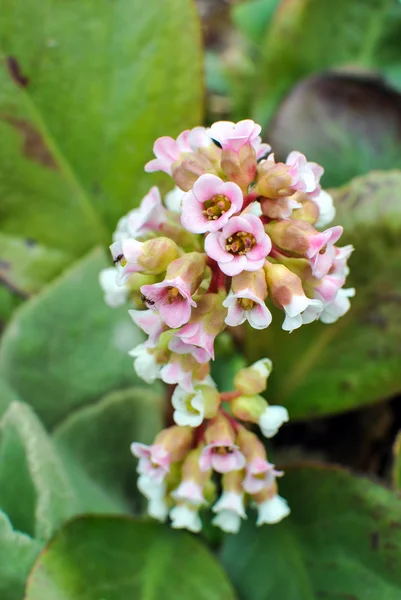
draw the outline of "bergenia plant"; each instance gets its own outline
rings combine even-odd
[[[277,523],[291,512],[287,502],[279,495],[277,477],[284,475],[269,462],[265,448],[254,429],[270,439],[289,418],[286,408],[269,404],[262,395],[273,365],[267,357],[236,373],[232,391],[220,393],[209,373],[217,335],[246,321],[256,330],[268,328],[273,318],[268,306],[274,305],[283,311],[282,329],[290,332],[316,320],[331,324],[348,311],[355,290],[343,287],[348,273],[347,260],[354,248],[336,246],[342,234],[342,226],[326,227],[336,214],[331,197],[319,184],[324,169],[294,150],[284,162],[277,162],[269,146],[260,140],[261,127],[249,119],[236,123],[220,121],[207,128],[199,127],[182,132],[176,140],[162,136],[154,143],[155,158],[145,165],[146,172],[165,171],[176,185],[163,201],[159,190],[153,186],[138,207],[120,220],[111,245],[114,267],[99,274],[106,301],[112,308],[136,299],[136,309],[129,311],[133,320],[149,338],[131,351],[137,375],[149,383],[159,379],[173,387],[171,395],[173,425],[161,431],[150,446],[133,441],[131,451],[138,460],[138,487],[148,501],[148,514],[161,521],[170,519],[172,527],[200,531],[202,526],[200,511],[212,510],[214,525],[229,533],[238,532],[248,505],[258,508],[257,525]]]

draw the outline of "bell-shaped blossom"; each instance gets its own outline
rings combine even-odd
[[[200,469],[205,470],[212,469],[217,472],[222,473],[226,473],[235,470],[240,470],[244,468],[245,464],[245,458],[239,449],[237,445],[233,444],[229,439],[221,439],[207,445],[203,450],[199,461]]]
[[[288,156],[285,164],[291,167],[290,172],[292,179],[292,186],[294,190],[298,190],[304,192],[313,192],[316,188],[318,184],[314,169],[303,154],[297,151],[292,151]]]
[[[284,407],[279,405],[268,405],[265,410],[259,418],[258,424],[262,432],[265,437],[270,438],[274,436],[282,425],[289,420],[288,410]]]
[[[220,527],[225,533],[236,533],[240,530],[241,520],[247,518],[244,506],[243,498],[243,494],[235,491],[224,491],[219,499],[212,508],[213,512],[217,513],[212,522],[216,526]]]
[[[169,343],[169,349],[174,352],[180,354],[192,354],[198,362],[202,364],[210,361],[210,356],[206,349],[197,346],[193,344],[187,343],[178,336],[178,332],[176,332],[174,336]]]
[[[176,384],[178,385],[188,392],[194,391],[194,383],[203,381],[209,372],[209,363],[199,364],[195,357],[191,355],[183,355],[172,353],[168,361],[160,370],[160,377],[164,383],[172,385]]]
[[[171,526],[176,529],[187,529],[193,533],[197,533],[202,529],[202,525],[197,509],[186,504],[182,503],[175,506],[171,509],[170,514],[171,522],[172,520]]]
[[[118,285],[123,285],[127,280],[130,274],[140,272],[144,270],[142,265],[138,262],[143,250],[143,243],[131,238],[122,240],[121,242],[114,242],[110,247],[110,249],[116,269],[116,281]]]
[[[203,422],[204,416],[204,396],[201,389],[196,389],[192,392],[188,392],[177,384],[171,399],[174,410],[173,418],[176,424],[180,426],[187,425],[193,427],[198,427]]]
[[[138,470],[139,473],[151,478],[159,483],[163,481],[170,468],[171,456],[170,452],[161,444],[156,444],[148,445],[137,442],[131,443],[131,453],[139,459]]]
[[[347,313],[350,308],[351,304],[349,299],[355,295],[355,288],[347,288],[345,289],[340,289],[337,294],[333,301],[325,305],[323,310],[320,316],[320,320],[324,323],[329,324],[336,322],[342,316]]]
[[[138,479],[137,484],[139,490],[148,500],[147,512],[149,516],[164,523],[168,515],[169,509],[165,500],[166,490],[166,485],[164,480],[160,482],[155,480],[156,479],[145,474],[141,474]]]
[[[213,124],[207,131],[210,137],[214,140],[221,146],[223,150],[230,150],[237,153],[245,144],[255,145],[255,151],[261,152],[261,139],[259,135],[261,131],[261,126],[255,123],[251,119],[247,119],[235,123],[228,121],[220,121]],[[265,152],[265,147],[263,147],[263,152]]]
[[[272,497],[265,500],[257,505],[258,512],[257,523],[258,526],[265,524],[273,524],[277,523],[290,514],[290,509],[286,500],[277,494]]]
[[[208,255],[217,262],[221,271],[227,275],[232,276],[237,275],[243,271],[256,271],[262,268],[266,257],[269,253],[271,249],[271,242],[268,235],[264,231],[263,225],[259,218],[251,214],[244,214],[246,215],[231,218],[229,222],[224,226],[222,232],[211,233],[206,237],[205,244],[205,250]]]
[[[309,298],[305,295],[293,295],[290,302],[283,306],[286,315],[282,325],[282,329],[291,333],[294,330],[299,328],[303,323],[303,314],[307,311],[307,315],[315,315],[315,320],[321,309],[321,302],[318,300]]]
[[[132,210],[118,222],[116,230],[113,236],[113,242],[122,241],[128,238],[139,238],[144,236],[151,232],[159,231],[161,226],[166,221],[166,210],[162,203],[159,189],[154,185],[142,200],[139,207]]]
[[[201,505],[207,503],[203,495],[203,486],[194,479],[190,479],[181,482],[179,486],[171,494],[173,499],[179,502],[184,502],[187,504],[197,507]]]
[[[147,346],[148,348],[156,346],[161,334],[165,329],[165,325],[158,313],[156,313],[150,309],[146,310],[138,310],[131,309],[128,312],[134,323],[148,335]]]
[[[192,190],[185,193],[182,200],[182,208],[181,221],[184,228],[193,233],[215,232],[221,229],[228,221],[230,217],[241,209],[243,202],[243,195],[239,186],[232,182],[225,182],[215,175],[211,174],[205,174],[200,176],[194,184]]]
[[[134,358],[134,368],[139,378],[143,379],[147,383],[152,383],[157,379],[161,377],[161,371],[162,365],[157,362],[155,353],[152,351],[153,344],[148,342],[138,345],[128,353],[129,355]]]
[[[330,234],[325,247],[324,252],[322,252],[322,247],[318,250],[311,249],[311,250],[305,254],[311,259],[311,267],[313,276],[320,279],[329,273],[331,267],[336,254],[334,245],[342,235],[343,229],[341,226],[336,226],[325,230],[324,235]]]
[[[253,272],[244,272],[234,277],[232,281],[232,287],[227,297],[223,302],[223,306],[228,308],[228,313],[224,323],[230,326],[239,326],[247,320],[252,327],[256,329],[263,329],[269,326],[272,320],[272,316],[264,301],[267,295],[267,290],[265,277],[263,269]]]
[[[283,475],[283,472],[275,470],[274,465],[270,463],[266,460],[260,457],[256,457],[247,464],[246,471],[246,475],[243,481],[243,489],[249,494],[257,494],[266,488],[270,488],[275,483],[275,478]]]
[[[186,130],[179,135],[176,140],[168,136],[164,136],[157,139],[153,147],[156,158],[148,162],[145,166],[145,171],[148,172],[162,171],[170,175],[172,174],[172,165],[179,160],[182,153],[190,153],[195,151],[201,147],[205,147],[210,143],[210,139],[203,127],[197,127],[191,130]]]
[[[127,302],[129,294],[129,288],[125,285],[118,285],[116,281],[116,271],[114,267],[110,267],[102,270],[99,274],[99,282],[104,294],[104,299],[107,305],[114,308],[124,305]]]
[[[159,283],[141,286],[141,292],[145,298],[145,302],[150,309],[154,310],[158,310],[160,316],[167,326],[173,328],[177,328],[188,322],[191,314],[191,307],[197,307],[196,303],[191,296],[191,287],[189,283],[185,281],[180,277],[172,279],[166,279]]]

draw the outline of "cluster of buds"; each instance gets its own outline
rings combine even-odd
[[[251,423],[258,423],[264,436],[271,437],[289,417],[283,407],[269,406],[261,395],[271,368],[270,360],[264,359],[236,374],[233,392],[220,394],[210,376],[210,361],[214,359],[215,338],[227,327],[235,327],[247,321],[254,329],[264,329],[272,323],[269,301],[284,312],[283,329],[290,332],[315,320],[331,324],[349,309],[353,289],[343,289],[348,269],[347,260],[353,250],[352,246],[335,246],[342,233],[342,227],[336,226],[321,231],[335,216],[331,195],[321,189],[319,181],[324,169],[298,152],[292,152],[284,163],[276,162],[269,146],[261,141],[260,126],[248,119],[238,123],[218,122],[208,128],[198,127],[184,132],[175,140],[169,137],[158,138],[154,146],[155,158],[145,165],[146,172],[165,171],[177,186],[162,199],[158,188],[152,187],[139,206],[119,221],[111,247],[114,266],[101,272],[100,279],[108,305],[118,306],[130,300],[135,307],[129,311],[134,323],[148,335],[148,340],[131,351],[137,375],[149,383],[159,379],[175,387],[171,397],[175,425],[162,431],[150,447],[134,443],[131,450],[139,459],[139,488],[149,500],[149,513],[156,518],[166,519],[169,514],[173,526],[198,531],[201,526],[199,509],[211,504],[216,516],[213,522],[225,531],[236,532],[245,516],[245,502],[249,500],[259,506],[258,524],[276,522],[288,514],[288,506],[277,493],[276,477],[280,475],[268,461],[263,445],[250,430]],[[217,485],[224,491],[215,504]],[[213,473],[223,474],[218,484]]]

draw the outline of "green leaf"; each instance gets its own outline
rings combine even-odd
[[[85,0],[44,0],[39,5],[33,0],[17,0],[3,3],[0,22],[0,131],[2,142],[0,150],[0,220],[3,232],[20,249],[8,268],[8,278],[29,290],[39,289],[43,277],[50,278],[66,261],[83,254],[96,244],[109,242],[109,235],[121,215],[135,205],[155,180],[143,172],[144,163],[151,157],[153,141],[161,135],[173,135],[200,122],[203,91],[199,20],[192,0],[147,0]],[[27,262],[34,261],[38,277],[21,273],[20,261],[25,249]]]
[[[399,201],[399,191],[401,184],[401,171],[373,172],[366,176],[353,180],[349,185],[334,192],[338,212],[336,221],[344,226],[344,233],[340,245],[352,243],[356,249],[350,260],[350,274],[346,286],[356,286],[356,296],[352,301],[350,311],[333,325],[313,323],[293,332],[290,336],[281,330],[283,313],[275,310],[272,324],[265,334],[249,330],[247,342],[248,355],[253,358],[267,356],[273,360],[273,372],[269,379],[268,402],[286,405],[292,419],[336,413],[385,399],[401,391],[400,357],[401,337],[401,254],[399,241],[401,230],[401,205]]]
[[[9,517],[14,527],[40,540],[48,540],[51,536],[65,521],[78,514],[89,512],[122,512],[121,506],[109,499],[105,492],[91,481],[82,473],[77,486],[77,476],[71,477],[70,468],[76,474],[77,466],[69,463],[65,455],[60,455],[40,422],[31,409],[25,404],[16,402],[12,404],[0,422],[0,507]]]
[[[252,518],[244,523],[238,535],[227,537],[222,553],[223,562],[241,597],[247,600],[313,600],[317,599],[372,600],[399,600],[401,587],[401,516],[400,501],[396,494],[364,478],[356,477],[344,470],[331,467],[316,466],[289,470],[280,483],[280,494],[287,498],[292,510],[291,515],[278,525],[256,528]]]
[[[146,388],[140,387],[110,394],[94,405],[82,408],[71,415],[55,430],[54,435],[58,448],[74,458],[90,477],[94,481],[120,502],[128,496],[132,498],[138,495],[136,487],[135,462],[130,452],[130,443],[136,441],[149,444],[163,427],[163,414],[164,406],[162,393],[158,395]]]
[[[26,579],[33,564],[42,546],[42,544],[26,535],[16,531],[12,527],[8,517],[0,510],[0,596],[2,600],[21,600],[23,593]]]
[[[393,456],[392,477],[392,481],[395,489],[401,490],[401,455],[400,457],[401,451],[401,431],[399,431],[395,439],[393,446]]]
[[[57,536],[39,558],[29,578],[25,600],[101,600],[120,600],[132,598],[151,600],[163,597],[167,600],[232,600],[236,597],[229,581],[215,557],[194,537],[158,524],[125,519],[93,517],[86,517],[68,524]]]
[[[398,168],[401,163],[401,95],[377,77],[339,73],[324,73],[320,75],[309,77],[294,88],[281,104],[269,130],[269,140],[278,158],[282,160],[295,148],[303,153],[311,160],[324,165],[325,171],[322,182],[324,187],[335,187],[344,184],[357,175],[365,174],[374,169]]]
[[[20,399],[14,389],[0,376],[0,417],[2,416],[12,402],[20,401]]]
[[[278,103],[296,82],[308,75],[334,67],[352,66],[355,70],[376,67],[380,47],[384,44],[388,28],[389,13],[393,9],[401,11],[395,0],[338,0],[334,3],[330,0],[282,0],[273,18],[263,46],[263,56],[258,73],[258,84],[255,97],[254,116],[256,120],[265,123],[271,118]]]
[[[271,19],[272,18],[280,0],[250,0],[238,4],[234,4],[232,8],[232,19],[236,27],[252,42],[259,44],[262,40]]]
[[[26,303],[16,311],[5,332],[0,347],[0,373],[15,389],[24,401],[32,405],[46,425],[53,426],[63,420],[73,409],[95,401],[111,390],[131,386],[136,380],[131,361],[126,352],[139,343],[143,335],[131,324],[126,308],[112,309],[105,305],[98,281],[98,272],[109,264],[103,251],[95,250],[56,280],[40,294]]]

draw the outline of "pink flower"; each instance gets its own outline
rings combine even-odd
[[[169,471],[170,459],[171,461],[170,454],[161,444],[146,445],[138,442],[131,443],[131,451],[133,455],[139,458],[138,471],[139,474],[144,474],[152,478],[156,481],[160,483]]]
[[[283,471],[278,471],[274,469],[274,465],[259,457],[252,460],[247,466],[246,476],[243,482],[243,487],[246,492],[250,494],[256,494],[265,488],[267,488],[274,484],[275,478],[283,475]]]
[[[246,460],[244,456],[240,451],[237,445],[233,444],[230,439],[213,442],[203,448],[199,461],[199,466],[201,471],[206,471],[212,468],[217,472],[222,473],[227,473],[231,471],[241,470],[246,465]]]
[[[182,201],[182,210],[181,221],[184,228],[193,233],[204,233],[207,231],[215,232],[221,229],[228,221],[231,215],[237,212],[241,209],[243,202],[243,195],[241,189],[234,182],[223,182],[218,176],[211,174],[205,174],[200,176],[195,183],[192,190],[184,194]]]
[[[134,323],[146,333],[149,337],[147,344],[150,347],[155,347],[161,334],[165,329],[165,325],[158,313],[151,310],[132,310],[134,309],[128,311]]]
[[[194,389],[194,384],[203,380],[209,372],[208,363],[199,364],[193,355],[181,355],[176,353],[172,353],[169,360],[166,365],[161,368],[160,373],[160,377],[164,383],[173,385],[176,384],[183,388],[186,392],[192,392]]]
[[[127,280],[130,274],[140,272],[144,270],[138,261],[142,253],[143,243],[134,239],[128,238],[121,241],[114,242],[110,247],[110,249],[116,269],[117,269],[116,280],[117,285],[123,285]]]
[[[264,301],[259,298],[249,289],[245,289],[235,293],[231,291],[227,297],[223,302],[223,306],[228,307],[228,313],[225,321],[227,325],[234,327],[242,324],[247,320],[252,327],[256,329],[263,329],[269,326],[272,320],[272,316]]]
[[[168,279],[156,284],[145,285],[141,287],[141,292],[144,296],[146,305],[153,310],[158,310],[161,318],[169,328],[177,328],[188,322],[191,314],[191,307],[198,306],[191,296],[191,283],[184,281],[180,276],[173,279]]]
[[[264,230],[263,225],[259,218],[251,214],[246,214],[242,216],[232,217],[228,223],[224,226],[222,232],[211,233],[206,237],[205,244],[205,251],[210,257],[218,262],[219,267],[224,274],[231,276],[237,275],[243,271],[255,271],[262,268],[266,257],[269,253],[271,249],[271,243],[270,239]]]
[[[205,327],[205,321],[198,321],[196,322],[188,323],[174,335],[177,336],[171,342],[175,349],[178,345],[178,340],[187,347],[190,353],[193,347],[194,354],[198,350],[203,350],[206,356],[206,360],[198,360],[198,362],[205,362],[210,360],[214,360],[214,341],[218,332],[212,333],[208,333]],[[174,349],[177,353],[179,351]],[[169,348],[173,350],[173,347]]]
[[[154,154],[157,158],[150,161],[145,165],[145,171],[148,172],[162,171],[170,175],[172,174],[172,166],[180,157],[181,153],[190,153],[210,143],[210,138],[207,136],[206,131],[203,127],[197,127],[191,130],[186,130],[179,135],[176,140],[168,136],[164,136],[157,139],[153,147]]]
[[[166,221],[166,210],[162,203],[160,193],[158,188],[154,186],[142,200],[139,207],[130,211],[126,216],[121,219],[118,223],[116,231],[113,236],[113,241],[121,241],[128,238],[138,238],[154,231],[159,231],[161,226]]]
[[[293,151],[288,156],[285,164],[291,167],[290,172],[292,179],[292,185],[293,189],[309,193],[314,191],[318,184],[318,176],[320,180],[321,173],[319,176],[320,171],[315,167],[320,167],[315,163],[309,163],[304,155],[297,151]]]
[[[172,498],[178,501],[185,502],[193,506],[199,506],[206,503],[205,499],[203,495],[203,486],[193,479],[192,479],[182,481],[178,487],[171,494]]]
[[[210,357],[206,349],[197,346],[186,342],[180,339],[178,332],[174,336],[170,341],[168,346],[169,350],[178,354],[190,354],[195,357],[196,361],[202,364],[210,361]]]
[[[256,146],[255,150],[261,150],[260,136],[261,126],[255,123],[251,120],[247,119],[235,123],[227,121],[220,121],[215,123],[209,128],[208,133],[212,139],[219,143],[223,150],[229,150],[237,152],[246,144]],[[265,152],[265,148],[263,148],[263,153]]]
[[[306,256],[311,259],[311,267],[313,276],[319,279],[328,274],[335,258],[336,252],[334,245],[342,235],[343,229],[341,226],[335,226],[324,231],[323,234],[327,237],[326,248],[322,253],[323,248],[318,246],[314,247],[312,243],[306,254]]]

